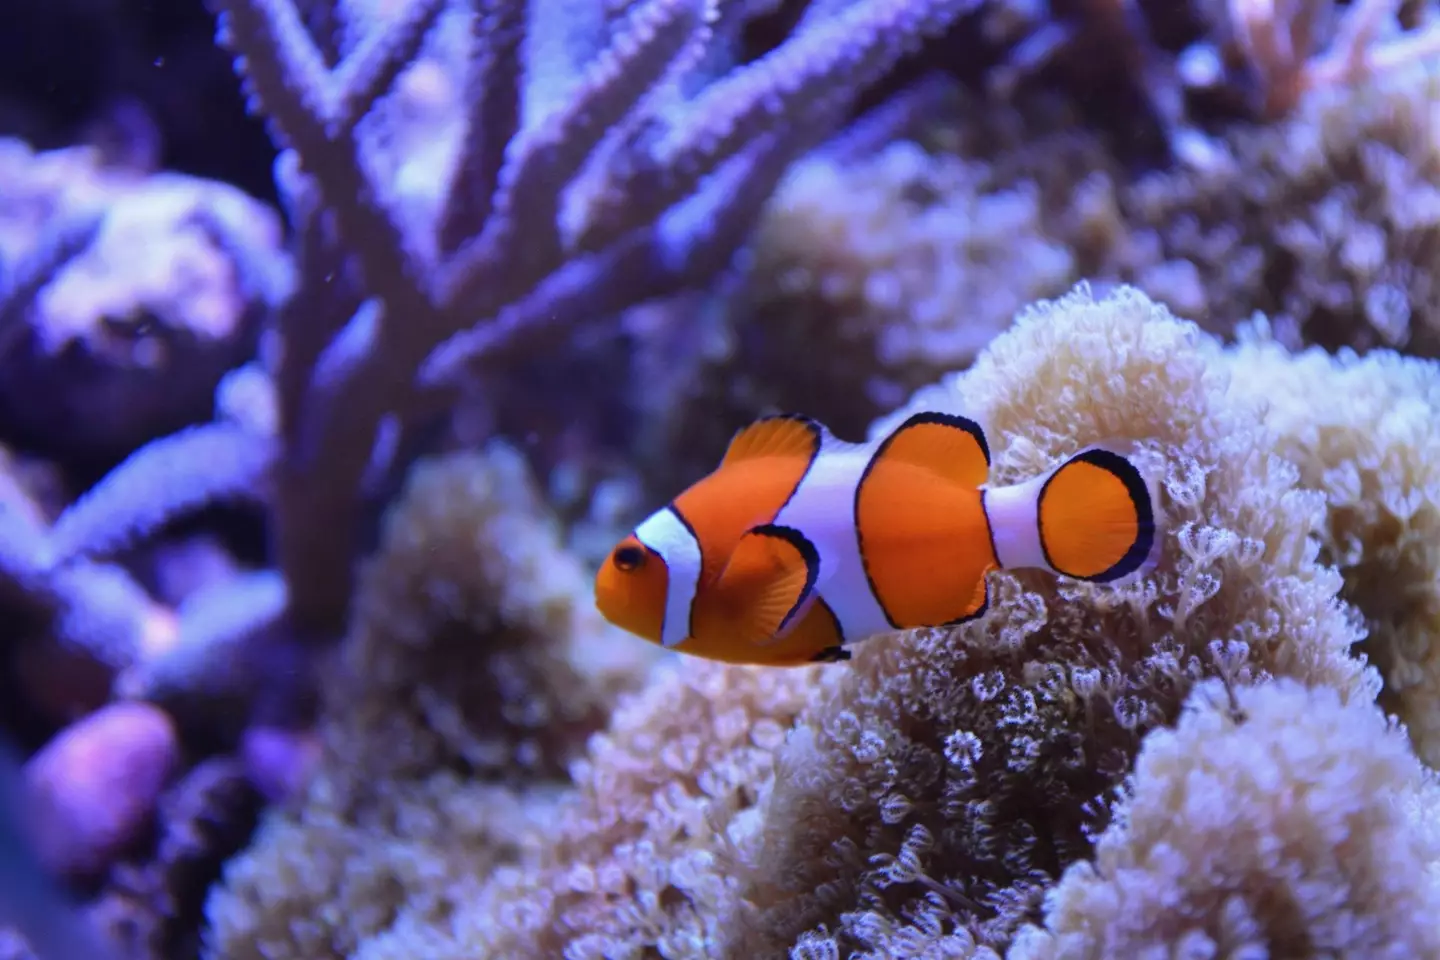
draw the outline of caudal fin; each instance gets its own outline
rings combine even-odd
[[[1035,495],[1039,545],[1046,565],[1056,573],[1091,582],[1112,584],[1153,565],[1159,550],[1158,507],[1154,483],[1137,467],[1131,447],[1105,444],[1087,447],[1044,476]]]

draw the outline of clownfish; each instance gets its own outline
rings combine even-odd
[[[987,486],[991,452],[981,425],[963,416],[925,410],[870,444],[840,441],[810,417],[788,414],[761,419],[736,434],[718,467],[640,524],[609,553],[595,578],[596,606],[610,623],[669,649],[730,663],[788,665],[849,660],[848,646],[877,635],[914,628],[952,626],[978,619],[989,611],[988,570],[1038,568],[1087,582],[1116,583],[1152,566],[1159,549],[1156,488],[1135,464],[1130,447],[1090,445],[1041,476],[1011,486]]]

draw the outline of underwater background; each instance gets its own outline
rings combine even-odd
[[[707,958],[1440,958],[1440,83],[1440,4],[1431,0],[5,0],[0,0],[0,920],[3,960],[407,960]],[[738,667],[662,650],[605,622],[594,606],[594,569],[635,523],[716,466],[735,430],[778,410],[807,414],[849,441],[878,437],[919,408],[961,411],[986,423],[998,482],[1029,478],[1096,440],[1135,440],[1160,467],[1167,528],[1158,566],[1119,590],[1027,571],[991,573],[991,612],[979,622],[868,639],[847,663]]]

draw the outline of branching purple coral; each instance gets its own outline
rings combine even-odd
[[[42,233],[30,255],[12,264],[0,263],[0,357],[11,346],[24,327],[27,312],[34,300],[65,266],[90,247],[104,222],[103,214],[92,213],[86,215],[64,218]]]
[[[764,60],[735,71],[686,105],[684,124],[672,123],[654,107],[658,91],[697,65],[715,37],[714,20],[738,15],[731,5],[689,0],[656,0],[633,6],[565,102],[542,118],[524,117],[523,70],[519,32],[534,21],[525,3],[484,0],[470,9],[473,113],[438,232],[426,237],[385,206],[383,186],[348,179],[366,168],[353,136],[342,145],[357,154],[332,165],[309,140],[316,122],[294,117],[294,89],[251,67],[251,89],[278,124],[293,119],[289,133],[345,248],[355,250],[363,288],[375,297],[348,328],[363,349],[344,351],[334,377],[314,377],[303,402],[281,407],[310,420],[343,409],[346,426],[331,425],[310,435],[330,449],[314,451],[329,480],[326,504],[304,496],[306,519],[326,515],[330,532],[343,526],[337,489],[357,489],[356,479],[370,464],[382,418],[391,413],[403,428],[430,389],[463,374],[473,361],[544,349],[574,325],[704,280],[737,247],[786,165],[838,116],[847,99],[914,44],[971,5],[960,0],[933,0],[913,5],[887,0],[862,0],[846,17],[793,38]],[[323,605],[332,621],[344,608],[352,547],[334,536],[316,537],[313,525],[279,524],[282,564],[288,572],[313,572],[291,590],[297,614]],[[665,216],[702,195],[732,161],[744,172],[721,199],[687,230],[666,230]],[[266,55],[260,34],[240,35],[246,0],[224,0],[230,43],[252,63]],[[575,229],[567,229],[566,200],[596,163],[600,174]],[[402,15],[385,49],[409,48],[413,24],[434,15],[422,1]],[[314,489],[315,477],[307,471],[288,483],[281,475],[282,511],[287,487]],[[419,385],[409,380],[423,363],[427,378]],[[819,118],[814,122],[779,123],[786,116]],[[358,48],[330,76],[340,78]]]
[[[48,573],[52,563],[52,553],[46,531],[12,505],[0,501],[0,599],[35,613],[53,611],[53,597],[49,590]]]
[[[44,631],[54,640],[55,652],[80,655],[108,676],[130,667],[140,655],[154,610],[147,594],[119,567],[92,563],[82,558],[68,564],[59,564],[51,530],[11,504],[0,503],[0,600],[9,614]],[[10,641],[25,633],[12,620]]]
[[[112,471],[102,486],[82,496],[63,512],[51,529],[50,542],[58,563],[87,554],[114,554],[179,515],[211,503],[266,499],[265,482],[273,460],[273,446],[269,437],[256,436],[243,427],[221,421],[192,427],[145,445]],[[158,482],[167,488],[157,492],[154,487]]]
[[[327,633],[342,623],[349,600],[358,516],[371,477],[384,476],[408,431],[444,405],[452,388],[498,359],[545,353],[580,325],[612,315],[625,307],[701,284],[726,265],[791,160],[831,130],[857,94],[921,41],[977,6],[977,0],[854,0],[827,18],[812,18],[768,56],[725,73],[727,48],[752,10],[730,0],[650,0],[582,19],[596,35],[568,83],[553,84],[544,32],[571,29],[533,0],[410,0],[390,21],[372,25],[346,3],[284,0],[209,0],[256,110],[265,115],[282,152],[276,176],[297,228],[298,284],[274,320],[282,347],[271,371],[277,388],[280,436],[270,476],[276,549],[294,625]],[[468,124],[438,215],[426,219],[403,203],[362,124],[387,120],[378,105],[417,56],[447,8],[469,19]],[[158,488],[167,504],[126,510],[115,502],[137,488],[116,475],[92,492],[86,510],[116,509],[116,516],[166,518],[209,496],[207,483]],[[67,552],[93,552],[108,540],[66,536]],[[119,523],[112,530],[143,534],[144,523]],[[98,536],[107,524],[83,525]]]

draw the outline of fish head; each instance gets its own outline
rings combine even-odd
[[[633,532],[620,542],[606,558],[596,576],[595,593],[597,608],[610,623],[656,644],[661,644],[669,585],[667,565],[660,554],[643,543]]]

